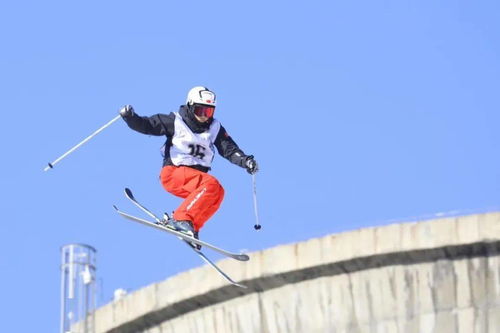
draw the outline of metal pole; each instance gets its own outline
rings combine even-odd
[[[256,220],[256,224],[254,225],[254,229],[257,230],[261,229],[261,226],[259,222],[259,217],[258,213],[257,200],[256,183],[256,179],[255,172],[253,175],[252,173],[253,192],[254,214],[255,213]]]
[[[61,308],[60,329],[60,333],[65,333],[66,320],[65,316],[66,302],[66,284],[67,268],[65,263],[66,261],[65,257],[68,255],[64,252],[64,248],[62,248],[62,253],[61,274]]]
[[[120,118],[121,118],[121,115],[117,115],[117,116],[113,118],[113,119],[103,126],[79,143],[62,155],[54,161],[50,163],[49,161],[48,166],[44,167],[44,171],[46,171],[54,167],[54,165],[61,161],[63,159],[82,145],[91,139],[106,128],[116,121]]]

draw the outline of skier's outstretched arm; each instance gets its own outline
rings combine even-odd
[[[222,125],[215,141],[215,145],[220,155],[227,159],[232,163],[246,169],[250,174],[255,174],[258,170],[258,165],[255,160],[253,155],[246,155],[239,147],[236,143],[229,135]]]
[[[122,117],[129,127],[134,130],[141,133],[150,135],[161,136],[165,135],[170,136],[173,134],[173,122],[174,120],[171,114],[167,115],[163,114],[157,114],[150,117],[146,116],[142,117],[136,114],[132,106],[130,105],[125,105],[119,112]]]

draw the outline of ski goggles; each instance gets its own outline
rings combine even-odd
[[[206,117],[210,118],[213,117],[215,110],[215,106],[211,106],[198,104],[194,104],[193,107],[194,107],[194,111],[193,111],[196,116],[202,117]]]

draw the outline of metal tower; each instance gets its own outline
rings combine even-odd
[[[83,244],[68,244],[61,248],[62,259],[61,270],[61,312],[60,333],[94,333],[94,311],[96,308],[96,251],[93,247]]]

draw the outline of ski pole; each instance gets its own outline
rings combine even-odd
[[[255,172],[253,175],[252,173],[253,192],[253,199],[254,209],[256,220],[256,224],[254,225],[254,229],[256,230],[260,230],[261,228],[261,226],[259,222],[258,210],[257,203],[256,181],[256,179]]]
[[[44,167],[44,171],[46,171],[53,168],[55,164],[59,162],[82,145],[91,139],[106,128],[116,121],[120,118],[121,118],[121,115],[117,115],[117,116],[100,128],[93,133],[82,141],[69,150],[51,163],[49,161],[48,166]]]

